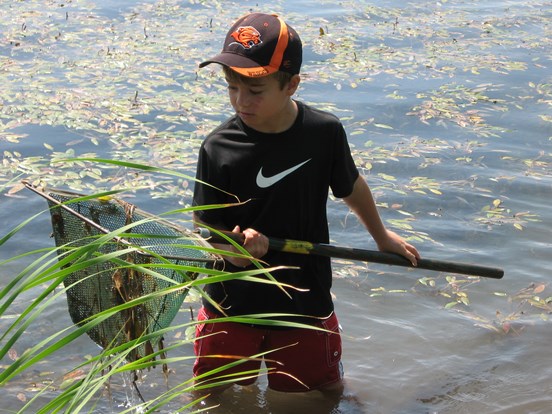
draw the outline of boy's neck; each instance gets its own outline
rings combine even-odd
[[[269,124],[264,125],[259,128],[255,128],[258,132],[270,134],[275,134],[284,132],[288,130],[292,127],[296,120],[298,113],[298,108],[297,104],[294,100],[290,98],[289,103],[285,106],[281,112],[279,117]]]

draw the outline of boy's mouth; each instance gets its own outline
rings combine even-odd
[[[237,113],[240,117],[245,118],[250,118],[254,116],[254,115],[255,114],[246,112],[238,111]]]

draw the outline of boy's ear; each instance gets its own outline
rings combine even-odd
[[[296,74],[297,75],[293,75],[287,85],[287,91],[289,96],[290,96],[294,95],[299,85],[301,80],[300,75]]]

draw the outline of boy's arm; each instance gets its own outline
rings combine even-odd
[[[420,256],[416,248],[405,241],[402,237],[386,228],[380,217],[373,197],[370,189],[363,177],[359,176],[355,182],[352,193],[343,199],[348,206],[356,215],[371,235],[376,243],[380,251],[397,253],[405,257],[415,266]]]

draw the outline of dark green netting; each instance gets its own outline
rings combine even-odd
[[[79,200],[83,195],[51,189],[41,190],[28,187],[46,198],[51,209],[53,233],[59,255],[63,256],[73,249],[96,242],[97,246],[91,251],[93,255],[112,253],[131,248],[131,252],[123,253],[113,260],[104,261],[73,272],[63,281],[67,291],[68,309],[73,322],[79,326],[97,313],[140,297],[196,278],[201,270],[220,262],[220,258],[205,251],[202,247],[210,247],[199,235],[141,210],[129,203],[113,198],[107,200],[95,198]],[[188,288],[182,288],[150,299],[145,302],[120,311],[92,328],[88,333],[92,340],[103,348],[111,348],[170,326],[188,292]],[[128,359],[133,360],[152,354],[155,347],[162,349],[162,336],[158,335],[131,351]],[[130,228],[104,243],[97,243],[98,237],[133,224]],[[178,269],[167,268],[167,264],[178,265]]]

